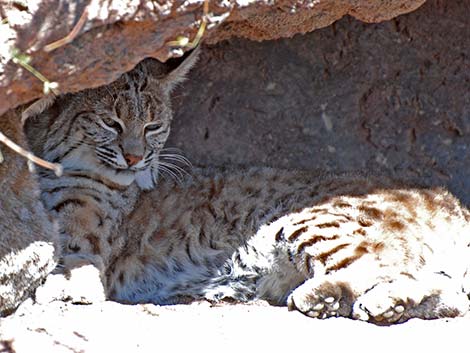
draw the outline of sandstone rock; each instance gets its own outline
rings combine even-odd
[[[57,0],[19,1],[0,0],[0,13],[2,20],[0,27],[0,115],[11,108],[41,96],[43,87],[41,82],[30,73],[12,62],[11,48],[16,48],[19,52],[28,54],[32,59],[31,64],[50,81],[57,82],[61,93],[71,92],[111,82],[123,72],[128,70],[145,57],[151,56],[163,61],[175,54],[167,44],[182,35],[192,39],[200,26],[203,0],[188,1],[176,0],[149,1],[137,0],[127,2],[115,0],[103,2],[99,0],[70,2]],[[297,33],[304,33],[328,25],[347,14],[368,22],[382,21],[413,10],[423,4],[425,0],[374,1],[370,0],[299,0],[282,0],[275,3],[267,0],[239,0],[233,1],[221,0],[209,1],[208,27],[204,36],[210,44],[234,36],[257,40],[273,39],[292,36]],[[84,23],[73,42],[48,53],[43,50],[46,45],[62,38],[72,31],[86,9]]]
[[[335,171],[357,170],[382,171],[418,179],[431,185],[449,187],[466,205],[470,205],[469,153],[470,149],[470,27],[469,22],[470,0],[447,1],[430,0],[416,11],[382,23],[369,24],[347,17],[337,21],[333,25],[293,38],[259,42],[233,38],[204,48],[200,60],[187,81],[176,94],[174,119],[168,146],[179,148],[194,165],[267,165],[286,168],[319,169]]]
[[[54,224],[47,214],[39,198],[39,187],[34,176],[28,169],[25,159],[1,144],[0,151],[2,158],[0,165],[0,188],[1,192],[0,203],[0,316],[11,314],[21,302],[33,294],[35,289],[56,266],[60,252],[58,244],[59,234]],[[0,131],[24,146],[26,144],[20,127],[20,115],[11,109],[0,122]]]

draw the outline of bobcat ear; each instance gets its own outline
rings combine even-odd
[[[40,114],[51,106],[55,101],[57,97],[55,95],[51,94],[50,94],[36,101],[26,108],[22,113],[21,118],[21,122],[22,126],[24,126],[27,120],[31,118]]]
[[[166,93],[171,93],[176,87],[179,84],[186,80],[186,76],[198,60],[200,51],[200,46],[197,46],[192,52],[177,68],[172,71],[165,77],[161,81]]]

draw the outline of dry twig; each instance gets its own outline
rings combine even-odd
[[[203,13],[200,26],[192,42],[190,42],[188,37],[183,36],[179,36],[173,41],[168,42],[167,45],[169,46],[182,47],[190,49],[197,47],[205,32],[207,24],[207,19],[209,8],[209,0],[204,0],[203,9]]]
[[[4,143],[8,147],[17,153],[26,158],[30,161],[45,168],[53,170],[57,176],[61,176],[63,172],[63,167],[59,164],[51,163],[40,158],[31,153],[15,143],[1,132],[0,133],[0,142]],[[0,162],[3,161],[3,156],[0,151]]]
[[[28,71],[41,81],[43,82],[43,88],[44,94],[49,94],[47,93],[52,92],[56,95],[60,94],[57,89],[58,87],[58,83],[49,81],[46,77],[29,64],[31,58],[29,55],[21,53],[17,48],[13,48],[11,52],[12,60],[15,64],[19,65]]]
[[[79,33],[86,21],[88,14],[88,5],[84,10],[80,18],[70,33],[66,36],[61,39],[47,45],[43,48],[45,52],[50,52],[56,49],[73,41]]]

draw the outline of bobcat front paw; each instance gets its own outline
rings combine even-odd
[[[416,282],[408,279],[399,279],[392,282],[382,282],[377,284],[359,297],[357,299],[353,306],[353,310],[352,317],[359,320],[372,322],[381,325],[388,325],[405,321],[409,310],[419,304],[423,297]]]
[[[359,297],[354,304],[352,317],[357,319],[381,325],[386,325],[404,322],[411,318],[434,319],[445,317],[453,317],[465,315],[468,311],[470,302],[460,283],[440,273],[423,274],[419,280],[405,276],[399,277],[392,281],[380,282]]]
[[[407,304],[403,301],[401,299],[388,297],[386,298],[380,298],[365,294],[357,300],[353,307],[353,318],[359,320],[372,322],[378,324],[387,324],[385,325],[396,323],[400,321],[407,309]]]
[[[44,304],[55,301],[68,301],[78,304],[89,304],[103,301],[106,299],[104,286],[102,280],[102,269],[99,261],[92,261],[84,256],[79,254],[75,255],[69,255],[64,258],[64,265],[58,272],[50,274],[46,279],[45,283],[36,290],[35,301],[40,304]]]
[[[320,283],[314,279],[310,279],[294,290],[288,299],[288,306],[289,310],[297,310],[310,317],[319,318],[324,319],[324,318],[340,316],[347,317],[351,314],[351,307],[353,300],[353,293],[347,284],[341,282],[337,283],[325,282]]]

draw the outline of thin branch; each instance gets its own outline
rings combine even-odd
[[[31,153],[15,143],[1,132],[0,133],[0,142],[4,143],[8,147],[17,153],[26,158],[30,161],[45,168],[53,170],[57,176],[61,176],[63,172],[63,167],[59,164],[51,163],[40,158]]]
[[[206,27],[207,23],[207,19],[209,8],[209,0],[204,0],[203,9],[203,13],[200,26],[192,42],[189,42],[188,38],[184,36],[177,36],[176,40],[167,42],[167,46],[184,47],[191,49],[197,47],[205,32]]]
[[[88,14],[88,5],[86,6],[80,18],[70,33],[66,36],[61,39],[58,40],[47,45],[42,49],[47,52],[50,52],[73,41],[79,33],[86,21]]]
[[[195,37],[188,47],[191,49],[195,48],[199,43],[203,36],[204,35],[207,23],[207,17],[209,9],[209,0],[204,0],[203,9],[203,15],[201,20],[202,20],[201,24]]]
[[[41,81],[43,82],[43,90],[46,95],[49,91],[53,92],[55,95],[59,95],[58,87],[58,83],[49,81],[46,77],[29,64],[31,58],[27,55],[20,52],[17,48],[13,48],[11,53],[12,55],[12,61],[16,64],[21,66],[32,74]]]

